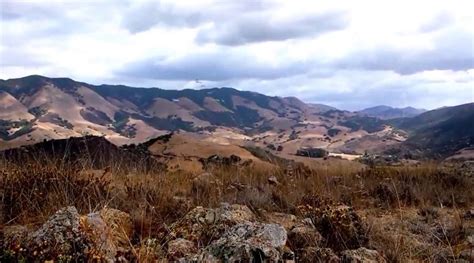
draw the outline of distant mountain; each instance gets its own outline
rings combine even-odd
[[[367,108],[358,112],[359,113],[365,115],[382,119],[390,119],[406,117],[413,117],[427,111],[424,109],[417,109],[412,107],[398,108],[394,108],[389,106],[381,105],[380,106],[370,107],[372,108]]]
[[[288,130],[304,121],[327,123],[318,119],[319,110],[293,97],[272,97],[254,92],[242,91],[230,88],[216,88],[196,90],[167,90],[156,88],[137,88],[120,85],[92,85],[67,78],[51,78],[35,75],[17,79],[0,80],[0,140],[11,146],[34,143],[46,139],[58,139],[88,135],[103,136],[117,144],[140,142],[166,133],[170,131],[181,130],[192,132],[211,131],[219,127],[231,128],[242,134],[249,133],[255,134],[271,130],[275,131]]]
[[[327,105],[323,104],[313,103],[308,103],[307,105],[310,107],[315,109],[319,111],[320,112],[326,112],[332,110],[337,110],[337,108]]]
[[[391,124],[400,129],[407,131],[409,135],[408,138],[402,145],[405,149],[416,150],[431,157],[446,157],[453,154],[457,151],[464,148],[474,146],[474,103],[470,103],[452,107],[446,107],[426,112],[415,117],[411,118],[404,118],[394,119],[390,121]]]
[[[196,135],[198,139],[222,145],[236,145],[243,146],[249,143],[275,151],[283,156],[293,156],[300,148],[311,147],[322,148],[333,153],[361,154],[366,153],[380,153],[390,148],[400,147],[410,152],[417,150],[433,155],[443,156],[472,145],[474,109],[471,104],[439,109],[408,118],[423,111],[411,108],[399,109],[382,106],[358,112],[341,111],[323,104],[307,104],[294,97],[274,97],[247,91],[241,91],[231,88],[214,88],[198,90],[167,90],[156,88],[137,88],[120,85],[93,85],[66,78],[51,78],[36,75],[16,79],[0,80],[0,150],[51,140],[59,140],[72,137],[83,137],[89,135],[103,137],[115,145],[138,144],[173,131]],[[394,118],[401,115],[406,118]]]

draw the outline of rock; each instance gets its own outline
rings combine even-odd
[[[278,185],[280,184],[278,180],[275,176],[272,176],[267,179],[269,184],[274,185]]]
[[[89,214],[84,216],[80,216],[76,208],[71,206],[59,210],[52,216],[37,230],[28,235],[24,227],[17,227],[15,231],[6,231],[5,240],[10,246],[18,246],[17,240],[21,240],[21,248],[17,258],[24,258],[28,260],[41,261],[54,260],[52,261],[79,262],[85,262],[90,260],[108,262],[123,262],[122,254],[126,254],[130,249],[130,244],[128,238],[132,233],[132,223],[129,215],[118,210],[112,209],[104,209],[98,212]],[[124,236],[128,237],[125,245]]]
[[[205,198],[209,197],[211,193],[217,193],[217,195],[220,195],[223,185],[220,179],[217,178],[217,177],[210,173],[203,173],[194,178],[192,182],[192,190],[191,190],[193,195],[198,197]]]
[[[319,247],[323,238],[314,226],[311,226],[303,224],[299,224],[292,228],[288,235],[288,245],[294,250],[301,249],[307,247]]]
[[[185,239],[179,238],[174,240],[173,240],[168,243],[167,258],[171,261],[175,261],[183,258],[192,256],[197,253],[197,249],[193,242],[190,241]]]
[[[226,262],[277,262],[283,260],[283,247],[286,242],[287,232],[282,226],[275,224],[252,223],[248,222],[233,226],[217,240],[213,242],[199,253],[195,259],[200,262],[208,258],[214,258]]]
[[[84,253],[90,258],[100,259],[106,261],[113,262],[117,253],[118,248],[114,241],[113,235],[111,230],[99,213],[91,213],[81,218],[81,230],[84,237],[88,242],[88,249]]]
[[[386,262],[384,258],[375,250],[371,250],[364,247],[362,247],[355,250],[346,250],[341,253],[341,257],[342,263],[377,263]]]
[[[170,226],[170,236],[174,239],[179,238],[183,238],[193,242],[197,245],[199,244],[207,244],[211,241],[219,238],[226,230],[235,225],[241,223],[251,222],[255,220],[255,216],[251,210],[247,206],[239,205],[231,205],[224,203],[218,208],[204,208],[199,206],[190,211],[184,218]]]
[[[299,250],[296,257],[297,262],[302,263],[322,262],[333,263],[338,263],[342,261],[340,259],[331,249],[327,248],[311,247],[306,247],[306,248]]]
[[[292,229],[297,223],[297,218],[295,215],[282,213],[274,212],[270,213],[265,213],[265,218],[267,222],[281,225],[288,231]]]
[[[71,261],[78,260],[86,261],[84,252],[88,246],[84,236],[80,229],[80,215],[75,207],[70,206],[59,210],[52,216],[36,231],[28,238],[27,245],[28,254],[32,257],[41,260],[53,259],[57,257],[57,255],[66,255]]]
[[[355,249],[364,246],[368,243],[367,232],[366,228],[361,219],[357,214],[352,207],[343,205],[334,206],[326,205],[322,205],[319,207],[313,207],[308,205],[298,207],[299,213],[306,217],[310,217],[319,232],[327,242],[328,247],[338,251],[349,248],[350,249]]]

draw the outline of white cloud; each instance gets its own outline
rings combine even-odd
[[[180,88],[193,86],[192,78],[208,79],[205,85],[228,86],[275,95],[289,96],[294,95],[308,101],[326,102],[340,107],[355,108],[377,104],[410,105],[429,108],[471,101],[474,87],[472,63],[474,55],[473,44],[474,33],[471,1],[387,1],[363,0],[359,1],[265,0],[133,1],[77,1],[7,1],[0,2],[0,78],[10,78],[33,74],[41,74],[54,77],[69,77],[93,83],[122,83],[139,86],[160,86],[166,88]]]

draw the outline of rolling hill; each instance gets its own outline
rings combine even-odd
[[[381,105],[380,106],[370,107],[372,108],[367,108],[358,112],[359,113],[363,115],[365,115],[382,119],[391,119],[407,117],[413,117],[427,111],[424,109],[417,109],[412,107],[398,108],[394,108],[389,106]]]
[[[393,125],[408,132],[408,139],[401,145],[405,148],[422,152],[426,155],[433,157],[446,157],[463,148],[474,146],[474,103],[470,103],[451,107],[446,107],[426,112],[415,117],[411,118],[406,118],[396,119],[391,121]]]
[[[138,88],[119,85],[93,85],[66,78],[51,78],[35,75],[17,79],[0,80],[0,150],[51,140],[58,140],[71,137],[100,136],[117,145],[136,144],[176,131],[186,135],[188,139],[197,140],[195,149],[210,147],[211,144],[245,146],[249,144],[265,148],[280,156],[292,158],[299,149],[310,147],[323,148],[331,153],[356,156],[365,153],[380,154],[395,149],[402,152],[421,151],[435,157],[446,156],[473,144],[473,104],[469,104],[429,111],[413,117],[394,118],[398,116],[414,115],[423,111],[411,108],[397,109],[385,106],[376,107],[359,112],[342,111],[325,105],[305,103],[294,97],[274,97],[252,92],[226,88],[170,90],[155,88]]]

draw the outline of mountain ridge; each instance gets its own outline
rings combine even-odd
[[[421,138],[435,146],[422,145],[434,153],[439,149],[443,156],[449,154],[463,146],[470,146],[469,131],[463,128],[471,118],[468,114],[467,120],[456,118],[461,108],[449,107],[427,112],[410,118],[396,118],[393,114],[388,118],[367,115],[360,112],[343,111],[326,105],[306,103],[295,97],[267,96],[263,94],[226,87],[221,88],[170,90],[158,88],[136,88],[123,85],[93,85],[66,78],[49,78],[37,75],[6,80],[0,80],[0,94],[5,103],[0,116],[0,148],[4,149],[43,141],[90,135],[106,137],[110,141],[117,145],[141,143],[150,139],[175,131],[180,131],[202,135],[204,139],[222,144],[234,144],[243,145],[249,142],[270,149],[280,149],[279,154],[289,156],[293,155],[301,148],[310,147],[323,148],[333,153],[344,154],[382,153],[388,149],[401,145],[409,149],[423,148],[412,138]],[[432,139],[438,135],[430,131],[436,131],[433,127],[442,129],[448,136],[442,140]],[[440,127],[431,125],[442,117],[449,121]],[[453,136],[460,136],[465,139],[462,143],[452,144]],[[395,109],[387,106],[374,107],[381,112]],[[470,107],[467,112],[473,111]],[[454,147],[445,147],[449,144]],[[433,115],[438,117],[425,117]]]
[[[400,108],[384,105],[378,105],[372,107],[366,108],[357,112],[361,114],[364,114],[368,116],[381,118],[382,119],[392,119],[406,117],[414,117],[418,115],[427,111],[428,110],[415,108],[410,106],[406,107]]]

